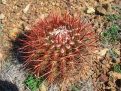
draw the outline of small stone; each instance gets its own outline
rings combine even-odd
[[[1,31],[2,29],[3,31],[3,24],[0,24],[0,33]]]
[[[45,4],[41,1],[40,4],[42,6]]]
[[[116,79],[121,79],[121,73],[113,72],[111,75]]]
[[[9,30],[9,37],[13,39],[15,39],[16,38],[18,33],[19,33],[19,30],[17,28],[13,28],[15,29]]]
[[[98,28],[97,31],[99,33],[103,32],[102,31],[102,28]],[[98,27],[98,22],[96,22],[97,24]]]
[[[56,2],[56,6],[59,6],[61,4],[57,3]]]
[[[43,84],[41,84],[41,88],[40,86],[39,91],[47,91],[47,87]]]
[[[102,50],[98,53],[100,56],[104,56],[107,52],[107,51],[110,49],[106,48]]]
[[[38,17],[41,19],[43,19],[49,15],[47,14],[42,14]]]
[[[52,5],[55,6],[57,4],[54,2],[52,2]]]
[[[25,26],[25,30],[27,31],[31,29],[30,28],[29,26]]]
[[[22,16],[20,17],[22,21],[27,21],[27,17],[26,16]]]
[[[24,13],[27,13],[28,9],[29,11],[30,5],[31,4],[28,4],[23,10]]]
[[[115,52],[119,55],[120,55],[120,50],[116,49],[115,48]]]
[[[7,1],[5,0],[1,0],[2,4],[7,4]]]
[[[108,64],[104,65],[108,68],[110,68],[110,65]]]
[[[98,6],[96,9],[96,13],[101,15],[105,15],[107,12],[102,6]]]
[[[113,2],[115,0],[99,0],[100,3],[105,4]]]
[[[0,54],[0,59],[4,58],[3,57],[3,54],[1,52]]]
[[[88,7],[87,12],[89,14],[96,12],[94,11],[96,10],[92,7]]]
[[[0,16],[0,20],[3,20],[5,17],[5,15],[1,13]]]
[[[104,74],[101,74],[101,76],[99,78],[100,81],[103,82],[107,82],[108,80],[108,76]]]

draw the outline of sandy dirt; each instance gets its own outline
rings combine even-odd
[[[17,36],[20,32],[29,30],[29,29],[38,19],[43,18],[49,14],[51,12],[57,12],[58,10],[62,12],[68,12],[72,15],[81,15],[86,21],[91,22],[93,26],[95,31],[99,34],[103,31],[104,31],[112,25],[112,22],[106,20],[106,15],[113,14],[121,15],[120,14],[117,10],[112,9],[113,6],[121,6],[121,1],[119,0],[0,0],[0,42],[1,40],[0,47],[0,68],[1,66],[0,75],[0,79],[5,80],[11,81],[13,83],[17,85],[20,91],[30,91],[23,83],[26,77],[26,71],[22,69],[21,70],[21,65],[13,54],[11,50],[12,46],[13,45],[11,41],[14,41]],[[98,59],[93,64],[92,72],[86,84],[85,81],[79,81],[81,82],[77,85],[80,89],[79,91],[121,91],[121,85],[118,86],[116,82],[117,80],[121,79],[121,74],[113,72],[111,69],[114,64],[119,63],[120,63],[120,61],[119,57],[116,58],[116,62],[113,62],[112,59],[109,54],[106,50],[106,48],[101,46],[99,41],[99,47],[98,54],[99,54],[98,58],[94,58],[94,59]],[[116,49],[119,56],[120,54],[120,48],[119,50],[120,45],[118,44],[114,46],[115,51]],[[121,25],[121,20],[117,20],[115,24]],[[51,86],[49,91],[57,91],[59,90],[54,90],[54,85],[52,88]],[[79,84],[82,84],[81,87]]]

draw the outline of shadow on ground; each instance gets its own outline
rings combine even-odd
[[[0,91],[19,91],[17,86],[14,84],[10,82],[6,81],[4,81],[0,80]]]

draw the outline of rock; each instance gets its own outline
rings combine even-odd
[[[45,13],[46,14],[42,14],[38,17],[41,19],[43,19],[47,17],[49,15]]]
[[[98,28],[97,31],[99,33],[103,32],[102,31],[102,28]],[[98,22],[97,25],[98,27]]]
[[[96,13],[100,15],[105,15],[107,11],[101,6],[98,6],[96,9]]]
[[[0,45],[0,71],[2,67],[2,63],[4,59],[4,54],[2,49]]]
[[[45,4],[41,1],[40,4],[42,6]]]
[[[2,5],[3,4],[7,4],[7,1],[5,0],[1,0]]]
[[[120,55],[120,50],[116,49],[114,51],[118,54],[116,55]]]
[[[28,4],[23,10],[24,14],[25,12],[26,14],[29,9],[31,4]]]
[[[0,79],[2,80],[6,80],[16,84],[19,89],[19,91],[27,91],[29,90],[25,90],[25,88],[24,83],[23,85],[25,78],[26,80],[25,73],[26,75],[25,71],[24,71],[20,68],[22,68],[22,65],[18,64],[16,65],[12,63],[8,62],[5,62],[3,68],[2,66],[2,70],[0,72]],[[9,60],[8,61],[14,60],[14,61],[16,60],[10,58],[6,60],[5,61]]]
[[[23,15],[23,16],[20,17],[21,20],[25,22],[27,21],[27,17]]]
[[[39,91],[47,91],[47,87],[42,83],[40,89],[39,87]]]
[[[95,13],[95,9],[92,7],[88,7],[87,12],[88,14]]]
[[[112,14],[112,8],[111,4],[103,4],[102,6],[107,12],[107,13],[111,12]]]
[[[108,2],[107,4],[103,4],[99,6],[96,7],[96,13],[100,15],[104,15],[112,13],[112,8],[110,4]]]
[[[48,91],[59,91],[59,86],[58,88],[57,84],[52,84],[48,89]]]
[[[111,2],[115,0],[99,0],[100,3],[103,4],[111,3]]]
[[[6,17],[5,16],[2,12],[0,15],[0,20],[2,20]]]
[[[3,32],[1,30],[3,30],[3,24],[0,24],[0,28],[0,32]],[[0,33],[0,35],[1,35],[1,34]]]
[[[109,74],[111,75],[116,79],[121,79],[121,73],[114,72]]]
[[[98,54],[102,57],[106,54],[109,49],[108,48],[104,48],[106,49],[101,50]]]
[[[17,28],[13,28],[15,29],[9,30],[9,37],[13,39],[14,39],[18,36],[16,35],[20,32]]]
[[[1,52],[0,54],[0,59],[4,58],[3,57],[3,54]]]
[[[57,4],[54,2],[52,2],[52,5],[55,6]]]

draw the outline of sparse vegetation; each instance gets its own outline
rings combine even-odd
[[[113,67],[114,72],[121,73],[121,65],[119,64],[114,65],[114,69]]]
[[[116,25],[112,25],[111,27],[102,33],[102,39],[101,39],[103,44],[107,46],[109,45],[116,44],[118,41],[119,39],[119,35],[120,37],[118,30],[119,32],[119,26]]]
[[[37,90],[41,85],[43,81],[43,78],[36,78],[35,76],[31,75],[30,74],[24,82],[27,87],[32,91],[37,91]]]
[[[72,90],[70,91],[79,91],[81,90],[77,88],[79,87],[73,86],[72,85]]]
[[[107,15],[107,20],[111,21],[111,22],[121,19],[121,16],[114,14],[110,14],[112,15]]]

